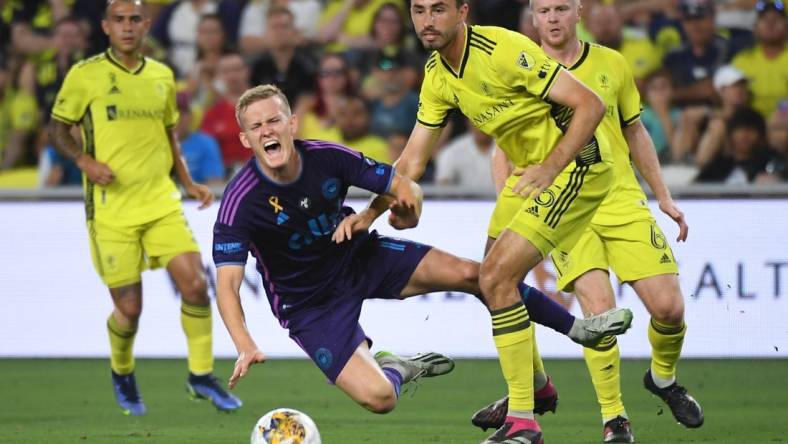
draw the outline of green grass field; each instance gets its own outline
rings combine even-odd
[[[188,400],[185,390],[185,360],[138,360],[136,377],[149,411],[147,417],[123,417],[113,401],[107,360],[0,359],[0,443],[246,443],[255,420],[271,408],[285,406],[305,411],[318,423],[325,444],[480,443],[487,434],[470,426],[468,418],[478,407],[502,394],[504,389],[496,360],[461,360],[451,375],[423,381],[413,396],[404,393],[395,412],[380,416],[364,411],[327,382],[310,362],[303,360],[274,360],[254,368],[235,390],[246,405],[238,412],[231,414],[218,413],[208,402]],[[676,424],[668,409],[641,387],[646,361],[623,362],[623,395],[638,443],[763,443],[788,442],[788,427],[783,416],[788,410],[788,360],[684,360],[680,365],[681,380],[704,406],[707,421],[701,429],[689,430]],[[593,392],[583,361],[552,360],[545,363],[561,395],[558,413],[540,418],[547,444],[601,443],[601,424]],[[217,362],[217,374],[226,379],[233,364],[229,361]]]

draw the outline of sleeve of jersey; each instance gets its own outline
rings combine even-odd
[[[560,64],[547,56],[541,48],[526,36],[512,31],[500,33],[499,38],[506,43],[497,45],[493,55],[495,59],[497,72],[504,84],[523,87],[531,94],[545,99],[556,80],[558,73],[562,68]]]
[[[90,98],[87,83],[84,78],[85,74],[84,70],[80,65],[76,65],[71,68],[67,74],[55,100],[52,111],[52,118],[68,124],[75,124],[81,121],[89,104]]]
[[[618,104],[621,127],[624,128],[637,121],[640,116],[642,110],[641,99],[632,72],[628,63],[620,54],[616,53],[616,61],[621,78],[621,87],[618,96]]]
[[[388,192],[390,188],[394,173],[394,168],[390,165],[378,162],[360,153],[337,144],[337,149],[332,151],[335,163],[341,179],[347,184],[355,186],[378,194]]]
[[[176,91],[174,77],[171,71],[170,73],[170,77],[167,84],[168,90],[167,101],[165,109],[164,124],[166,128],[171,128],[175,126],[179,118],[179,114],[176,99]]]
[[[226,265],[245,265],[247,260],[249,248],[249,241],[245,230],[237,226],[233,226],[217,221],[214,226],[213,235],[213,242],[212,253],[215,266],[218,267]]]
[[[443,127],[447,124],[449,113],[454,107],[442,99],[439,93],[434,73],[437,67],[433,67],[425,73],[425,78],[422,84],[417,111],[417,122],[424,127],[434,129]],[[427,63],[430,67],[431,61],[434,63],[434,59],[430,59]]]

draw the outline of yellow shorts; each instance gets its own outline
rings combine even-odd
[[[570,252],[553,250],[552,259],[558,274],[557,287],[563,291],[573,291],[573,282],[584,273],[593,269],[612,270],[621,282],[630,282],[656,275],[667,274],[677,274],[678,270],[673,253],[664,235],[655,220],[651,219],[641,220],[618,226],[604,226],[592,224],[585,230],[581,238]]]
[[[535,199],[527,199],[513,192],[512,187],[519,181],[519,176],[510,176],[497,200],[488,228],[488,237],[497,238],[505,229],[509,229],[530,241],[540,252],[545,259],[553,248],[559,248],[569,251],[579,239],[584,229],[590,222],[597,208],[605,197],[612,182],[612,169],[609,163],[600,162],[591,165],[577,166],[574,162],[560,173],[552,185]]]
[[[171,259],[183,253],[192,252],[199,252],[199,248],[182,212],[176,211],[154,221],[140,226],[122,227],[95,221],[88,221],[91,254],[94,266],[103,282],[110,288],[117,288],[141,281],[141,271],[166,266]]]

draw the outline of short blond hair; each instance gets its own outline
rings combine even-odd
[[[256,86],[244,92],[237,102],[235,109],[236,118],[239,125],[243,130],[243,123],[241,119],[241,116],[250,105],[259,101],[275,96],[279,97],[282,103],[282,108],[289,117],[291,113],[289,102],[286,96],[277,86],[270,84],[265,84]]]

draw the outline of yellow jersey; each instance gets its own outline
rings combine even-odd
[[[98,161],[107,164],[116,177],[108,186],[100,186],[91,182],[83,175],[87,219],[100,221],[118,226],[140,225],[160,218],[180,208],[181,195],[170,176],[173,160],[167,130],[175,125],[179,117],[175,100],[175,85],[172,71],[164,64],[144,57],[134,70],[129,70],[108,51],[82,61],[70,69],[57,96],[52,112],[52,118],[70,124],[80,124],[82,131],[84,152]]]
[[[776,58],[767,60],[761,44],[735,55],[731,63],[744,73],[749,82],[749,88],[753,96],[752,105],[767,121],[776,110],[781,100],[788,100],[788,46],[783,48],[782,53]]]
[[[444,127],[450,110],[459,109],[479,129],[494,138],[514,166],[521,167],[541,163],[553,149],[571,120],[572,109],[550,102],[548,94],[562,66],[547,56],[539,46],[523,35],[503,28],[488,26],[466,26],[465,45],[459,71],[455,71],[436,51],[432,53],[425,65],[425,76],[421,89],[417,123],[428,128]],[[611,162],[610,148],[597,129],[593,138],[578,154],[575,161],[589,164],[600,161]]]
[[[391,3],[399,8],[404,17],[405,6],[403,0],[370,0],[364,6],[358,7],[353,6],[343,24],[341,32],[348,37],[358,37],[369,36],[372,31],[374,23],[374,19],[377,12],[383,5]],[[320,16],[318,25],[322,26],[329,22],[341,12],[347,2],[344,0],[329,0]],[[347,45],[337,42],[331,42],[326,44],[325,49],[329,52],[341,52],[349,49]]]
[[[582,48],[580,58],[568,69],[574,76],[601,98],[606,107],[605,115],[598,128],[610,143],[612,153],[614,177],[609,193],[597,210],[591,223],[608,226],[625,224],[632,221],[651,218],[651,214],[647,206],[647,199],[636,177],[631,163],[629,147],[622,129],[638,120],[641,112],[641,101],[629,63],[618,51],[599,45],[581,41]]]

